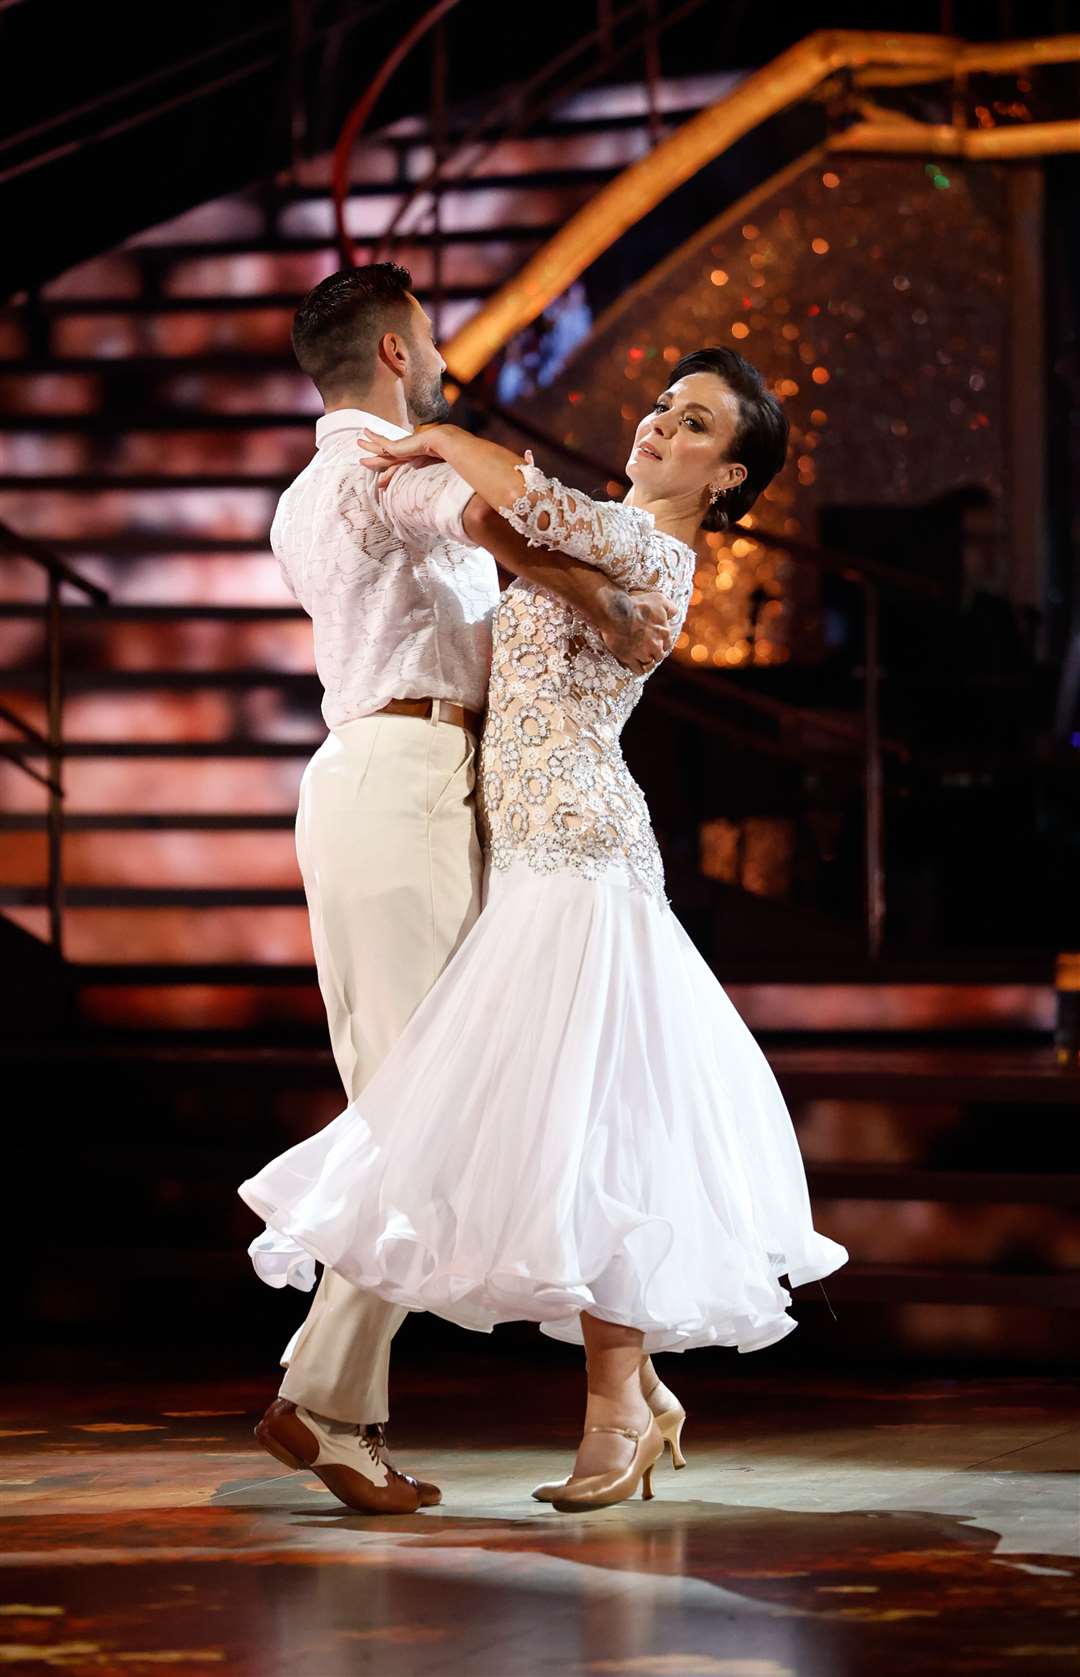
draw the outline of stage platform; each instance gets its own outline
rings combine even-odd
[[[0,1419],[3,1576],[0,1664],[7,1671],[137,1676],[166,1669],[178,1677],[546,1677],[845,1677],[1006,1672],[1035,1677],[1075,1669],[1080,1655],[1080,1380],[999,1378],[961,1379],[774,1373],[718,1353],[663,1365],[688,1407],[686,1472],[658,1471],[655,1497],[586,1516],[558,1515],[528,1497],[533,1482],[567,1468],[581,1389],[576,1369],[537,1367],[487,1349],[399,1377],[393,1443],[400,1462],[441,1482],[445,1503],[414,1517],[372,1520],[345,1512],[311,1475],[287,1473],[256,1446],[250,1432],[272,1383],[104,1384],[56,1389],[10,1387]]]

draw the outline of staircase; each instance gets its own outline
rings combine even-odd
[[[291,834],[300,771],[322,736],[308,622],[282,587],[266,539],[277,495],[311,456],[318,395],[295,367],[287,344],[292,312],[305,291],[336,266],[327,161],[305,166],[301,184],[268,187],[208,204],[81,267],[4,313],[0,336],[0,515],[109,589],[110,605],[68,610],[65,661],[67,954],[78,970],[82,1017],[98,1025],[261,1027],[282,1020],[320,1022],[310,985],[310,947]],[[535,134],[495,145],[479,173],[442,194],[439,239],[421,231],[396,250],[448,336],[586,197],[650,144],[640,88],[577,95]],[[379,237],[407,190],[431,165],[425,126],[405,119],[363,145],[348,206],[348,229],[360,248]],[[31,783],[6,763],[0,769],[4,853],[0,907],[29,932],[44,933],[43,803]],[[0,700],[33,723],[43,716],[40,619],[35,575],[12,565],[0,610]],[[666,120],[678,122],[718,94],[721,77],[665,87]],[[435,243],[442,246],[435,292]]]

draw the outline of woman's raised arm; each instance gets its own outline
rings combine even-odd
[[[395,441],[362,432],[361,457],[366,465],[391,471],[398,466],[435,458],[444,460],[531,545],[559,552],[590,564],[627,589],[663,589],[666,578],[649,549],[649,527],[624,504],[599,502],[546,476],[532,461],[531,455],[521,456],[500,445],[473,436],[453,425],[434,425]],[[368,452],[363,438],[370,439]]]
[[[398,464],[421,464],[424,460],[443,459],[490,505],[500,509],[516,499],[522,487],[516,468],[524,463],[523,457],[502,446],[474,436],[454,425],[437,424],[420,428],[406,437],[394,440],[366,430],[360,432],[360,455],[365,465],[390,471]]]

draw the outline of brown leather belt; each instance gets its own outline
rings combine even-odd
[[[461,727],[478,737],[482,730],[482,714],[445,700],[419,699],[395,699],[387,703],[378,714],[400,715],[428,719],[432,717],[434,707],[438,707],[438,721]]]

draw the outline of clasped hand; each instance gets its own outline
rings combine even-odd
[[[429,466],[442,460],[442,456],[438,451],[436,434],[441,428],[437,425],[422,427],[399,439],[392,439],[366,428],[360,430],[358,443],[361,463],[369,469],[378,473],[378,487],[383,489],[401,469]]]
[[[606,648],[618,661],[634,675],[647,675],[671,653],[678,630],[678,615],[674,606],[663,594],[655,591],[620,592],[613,608],[609,610],[608,623],[599,629]]]

